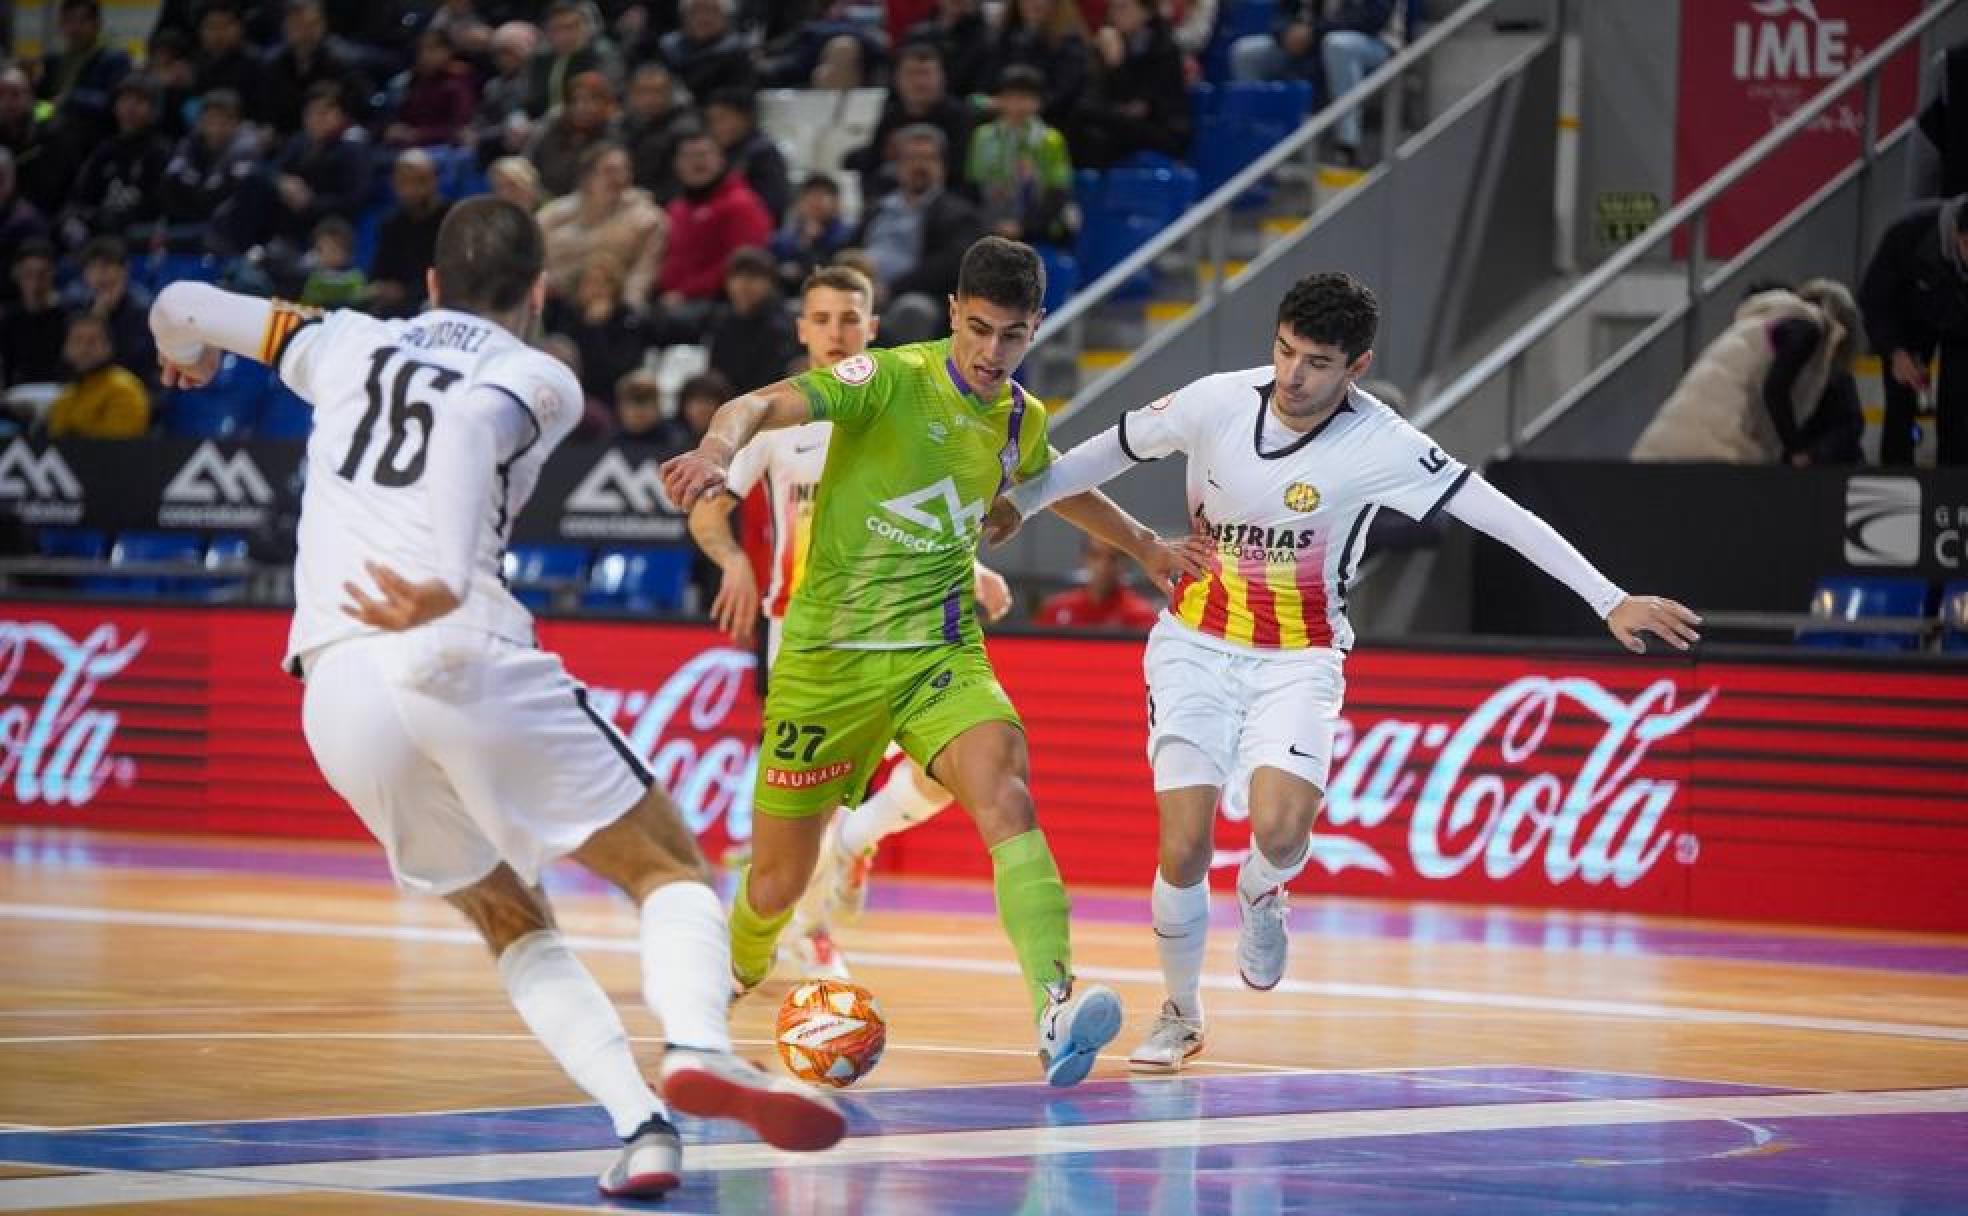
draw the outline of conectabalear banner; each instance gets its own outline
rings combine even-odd
[[[1961,867],[1968,850],[1968,666],[1811,655],[1765,658],[1624,657],[1606,647],[1559,651],[1367,647],[1352,656],[1328,799],[1299,888],[1307,892],[1968,931]],[[362,829],[320,780],[299,731],[301,687],[277,668],[287,620],[274,611],[0,602],[0,819],[49,826],[359,838]],[[990,651],[1028,726],[1039,810],[1069,882],[1148,885],[1155,862],[1156,816],[1144,752],[1145,704],[1138,640],[997,636]],[[553,621],[541,633],[678,799],[710,854],[750,835],[749,802],[759,720],[751,658],[701,627]],[[882,866],[922,875],[980,876],[989,868],[966,817],[954,810],[886,845]],[[1249,838],[1240,797],[1219,818],[1220,860],[1231,865]]]
[[[1675,171],[1676,198],[1686,197],[1918,15],[1921,0],[1681,0]],[[1708,212],[1707,256],[1730,258],[1825,184],[1857,155],[1864,119],[1864,91],[1857,90],[1833,104],[1825,114],[1724,195]],[[1884,135],[1913,114],[1917,89],[1918,43],[1891,62],[1881,82],[1878,134]],[[1685,248],[1686,237],[1677,237],[1677,250]]]

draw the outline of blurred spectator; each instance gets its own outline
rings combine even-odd
[[[54,383],[64,379],[61,357],[67,318],[56,291],[56,254],[52,244],[38,237],[25,241],[15,253],[10,269],[15,299],[0,308],[0,374],[8,387],[25,383]]]
[[[105,322],[110,339],[114,361],[138,375],[152,391],[158,387],[157,352],[148,317],[151,300],[148,291],[129,282],[129,247],[116,236],[98,236],[90,240],[81,253],[82,275],[65,304],[70,312],[87,312]]]
[[[368,289],[367,277],[361,269],[354,265],[355,231],[349,221],[331,214],[317,223],[313,231],[311,249],[300,265],[306,276],[299,296],[302,303],[324,309],[362,306],[366,301]]]
[[[198,7],[196,72],[193,88],[200,97],[217,88],[230,89],[240,96],[254,119],[270,122],[274,116],[265,109],[269,96],[263,85],[262,65],[246,44],[240,0],[204,0]],[[279,133],[292,135],[293,127]]]
[[[583,417],[568,437],[575,441],[592,441],[606,439],[614,432],[614,422],[611,412],[602,401],[584,388]],[[581,352],[573,339],[563,334],[549,333],[539,343],[539,348],[562,362],[578,379],[582,376],[583,364]]]
[[[533,213],[539,210],[543,201],[543,192],[537,171],[530,162],[519,156],[506,156],[494,161],[486,171],[492,194]]]
[[[685,446],[693,447],[701,441],[719,407],[736,395],[729,381],[719,372],[712,370],[690,377],[679,389],[677,415],[684,425]]]
[[[756,84],[752,45],[734,24],[730,0],[679,0],[679,28],[662,36],[657,44],[657,55],[694,98],[703,99],[724,88],[753,88]]]
[[[1058,127],[1071,120],[1088,80],[1089,60],[1085,26],[1073,0],[1010,0],[1003,27],[995,41],[993,89],[1009,67],[1022,64],[1035,70],[1043,84],[1041,113],[1048,124]]]
[[[946,180],[961,177],[961,158],[968,149],[974,119],[971,107],[965,99],[949,95],[942,56],[933,43],[919,42],[905,45],[898,54],[893,82],[871,142],[847,156],[845,166],[862,173],[863,197],[872,198],[894,186],[892,137],[907,125],[930,124],[943,132],[946,140]]]
[[[479,62],[490,54],[493,27],[481,12],[475,0],[440,0],[426,28],[446,34],[455,53],[469,63]]]
[[[676,168],[682,191],[668,206],[670,239],[659,277],[665,312],[676,313],[687,300],[711,300],[721,293],[727,261],[735,250],[747,246],[764,246],[770,240],[773,224],[763,203],[741,176],[729,170],[720,146],[707,131],[686,136],[678,142]]]
[[[1002,73],[996,97],[997,118],[974,131],[966,160],[966,178],[981,201],[985,225],[1003,236],[1032,243],[1070,244],[1078,222],[1072,211],[1072,166],[1063,135],[1039,118],[1044,88],[1036,70],[1016,63]]]
[[[10,267],[17,253],[27,241],[47,238],[49,231],[47,220],[35,206],[18,192],[14,153],[0,145],[0,267]],[[14,298],[11,280],[0,283],[0,301]]]
[[[856,6],[836,0],[810,6],[818,10],[769,47],[762,58],[760,74],[765,86],[792,88],[823,87],[856,87],[837,83],[822,85],[816,78],[825,63],[832,77],[851,74],[857,83],[882,66],[887,55],[886,37],[880,28],[855,19],[850,10]]]
[[[571,300],[551,299],[546,320],[548,328],[571,339],[581,353],[580,377],[586,394],[612,406],[615,387],[622,376],[643,365],[654,336],[641,311],[624,304],[622,289],[623,274],[620,264],[606,257],[596,257],[583,264]]]
[[[693,445],[689,429],[681,418],[666,416],[663,406],[663,390],[654,372],[639,368],[623,376],[615,387],[615,420],[619,440],[650,444],[664,450],[679,451]]]
[[[1859,298],[1870,343],[1884,365],[1885,413],[1879,457],[1883,465],[1911,466],[1914,462],[1914,420],[1922,400],[1934,392],[1938,466],[1968,465],[1968,228],[1963,211],[1968,195],[1920,202],[1886,229],[1861,281]],[[1941,364],[1938,386],[1929,381],[1929,364],[1937,353]]]
[[[103,318],[85,312],[69,319],[61,354],[73,375],[50,407],[46,422],[50,438],[129,439],[144,437],[150,426],[150,400],[144,385],[132,372],[115,364],[109,331]]]
[[[832,261],[837,253],[848,243],[850,232],[841,215],[840,190],[836,182],[826,174],[814,173],[802,182],[792,208],[770,245],[770,252],[777,261],[781,288],[795,292],[813,270]]]
[[[629,84],[627,112],[622,123],[622,139],[630,154],[635,185],[649,192],[658,203],[666,205],[680,190],[675,174],[675,148],[682,135],[699,127],[696,112],[677,101],[674,77],[662,63],[650,60],[637,66]]]
[[[324,82],[338,85],[353,117],[359,121],[367,112],[371,84],[363,78],[347,48],[330,35],[322,0],[286,0],[283,42],[266,61],[263,95],[256,100],[257,116],[284,137],[300,129],[303,108],[312,88]]]
[[[192,44],[188,35],[176,30],[159,30],[152,36],[147,47],[144,69],[159,86],[159,127],[175,140],[190,132],[196,112],[196,66],[192,56]]]
[[[1156,11],[1152,0],[1110,0],[1107,6],[1108,23],[1096,36],[1092,81],[1068,136],[1075,164],[1103,169],[1145,151],[1179,160],[1186,157],[1191,139],[1192,119],[1181,52],[1166,20]]]
[[[1185,55],[1194,58],[1205,53],[1214,35],[1219,9],[1218,0],[1173,0],[1161,9],[1171,23],[1176,41]]]
[[[433,265],[436,234],[451,205],[440,193],[437,166],[430,155],[418,148],[400,154],[392,170],[392,187],[397,204],[382,220],[369,274],[371,310],[383,317],[409,316],[421,311],[426,297],[426,273]]]
[[[538,170],[545,192],[555,198],[575,190],[584,158],[593,149],[604,145],[618,147],[618,111],[613,87],[602,73],[590,70],[575,77],[568,87],[567,102],[550,113],[536,129],[526,154]]]
[[[866,251],[877,281],[889,294],[883,316],[884,336],[897,345],[927,339],[941,332],[946,316],[944,301],[955,291],[962,255],[984,230],[982,219],[971,201],[945,188],[943,135],[938,128],[921,123],[896,133],[898,185],[869,206],[855,243]]]
[[[165,170],[160,199],[170,245],[180,248],[203,248],[204,230],[218,209],[253,171],[262,153],[255,132],[242,123],[241,100],[229,90],[215,90],[201,99],[197,127],[180,141]]]
[[[1856,463],[1863,420],[1851,371],[1860,320],[1849,290],[1836,282],[1817,278],[1792,291],[1782,288],[1755,291],[1738,307],[1734,322],[1703,351],[1633,448],[1634,460],[1768,464]]]
[[[729,261],[723,287],[724,297],[694,324],[669,316],[659,330],[665,342],[698,341],[708,348],[710,369],[724,376],[736,392],[748,392],[784,378],[797,351],[792,324],[778,288],[776,267],[770,255],[756,247],[736,249]]]
[[[385,131],[384,142],[401,148],[453,144],[470,122],[477,108],[477,86],[470,67],[456,57],[449,35],[440,30],[427,30],[416,39],[416,61],[407,75],[397,80],[394,90],[399,99],[393,120]]]
[[[1232,77],[1238,80],[1306,79],[1314,83],[1315,93],[1323,105],[1351,89],[1390,58],[1403,42],[1403,7],[1394,0],[1280,0],[1281,13],[1274,34],[1239,38],[1231,47]],[[1362,134],[1361,111],[1356,108],[1336,123],[1333,134],[1336,153],[1345,163],[1358,164]]]
[[[531,137],[533,124],[525,107],[529,87],[528,72],[538,37],[537,29],[523,22],[506,22],[492,34],[491,57],[494,71],[480,89],[480,100],[465,141],[477,149],[480,163],[487,166],[502,156],[522,153]]]
[[[68,247],[79,247],[91,233],[127,234],[147,240],[161,213],[160,201],[165,172],[173,153],[169,142],[156,126],[156,87],[147,75],[137,71],[126,76],[116,85],[114,108],[118,134],[91,152],[76,177],[58,225]]]
[[[303,131],[289,140],[271,170],[250,175],[215,217],[214,227],[222,247],[241,252],[276,238],[295,246],[308,237],[320,220],[329,216],[352,217],[359,214],[371,184],[370,148],[361,129],[352,127],[338,86],[327,82],[315,86],[303,110]]]
[[[620,287],[624,301],[635,308],[644,308],[664,259],[666,246],[675,241],[673,223],[644,191],[632,186],[627,154],[618,144],[603,144],[591,149],[582,163],[578,192],[550,202],[537,213],[546,241],[546,268],[550,290],[566,299],[574,299],[584,268],[597,261],[606,261],[621,270]]]
[[[622,78],[622,62],[612,45],[603,39],[593,23],[591,6],[583,0],[553,0],[546,13],[544,33],[547,45],[536,53],[529,68],[525,112],[536,118],[571,100],[571,85],[584,73],[599,72],[608,84],[611,97]]]
[[[847,90],[868,87],[872,78],[878,77],[880,73],[878,62],[869,54],[861,40],[846,35],[833,37],[823,47],[820,58],[812,73],[809,87],[820,90]]]
[[[1126,561],[1118,550],[1089,536],[1084,543],[1079,586],[1058,593],[1044,600],[1035,613],[1035,623],[1056,628],[1111,628],[1141,631],[1152,627],[1160,614],[1154,605],[1128,585]]]
[[[937,15],[914,26],[904,40],[905,44],[925,44],[937,48],[948,92],[960,100],[984,92],[993,85],[993,43],[992,32],[978,0],[938,0]],[[964,141],[952,139],[953,146],[964,147]]]
[[[37,96],[52,105],[50,139],[75,164],[99,141],[109,137],[115,126],[112,115],[113,92],[119,81],[133,69],[127,53],[105,42],[99,4],[94,0],[61,0],[58,10],[60,49],[45,53],[40,63]]]
[[[740,174],[765,206],[774,224],[784,218],[792,193],[786,161],[774,140],[758,126],[756,96],[748,90],[725,89],[712,94],[704,105],[705,126],[724,152],[727,164]]]

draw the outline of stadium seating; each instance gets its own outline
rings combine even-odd
[[[36,542],[39,553],[45,557],[99,560],[106,555],[108,544],[106,534],[98,529],[66,527],[48,527],[37,530]]]
[[[682,611],[693,556],[689,548],[623,549],[602,551],[592,566],[588,589],[581,599],[584,608],[640,613]]]
[[[1941,650],[1948,652],[1968,652],[1968,580],[1949,582],[1943,589],[1940,606],[1940,614],[1942,623]]]
[[[265,439],[298,440],[307,438],[312,428],[312,409],[306,402],[275,378],[269,377],[265,390],[261,397],[254,427],[255,436]]]
[[[1244,82],[1198,86],[1192,98],[1198,120],[1190,158],[1200,178],[1200,193],[1205,196],[1221,186],[1254,161],[1289,136],[1307,119],[1312,103],[1312,88],[1308,81]],[[1255,208],[1268,201],[1269,190],[1261,187],[1248,191],[1237,200],[1239,208]]]
[[[1076,193],[1084,216],[1077,250],[1080,276],[1086,281],[1096,280],[1181,217],[1197,198],[1198,178],[1196,171],[1180,165],[1154,168],[1117,168],[1101,174],[1083,170],[1076,174]],[[1116,298],[1140,297],[1151,293],[1154,284],[1151,271],[1131,278]]]
[[[512,546],[504,557],[503,568],[506,579],[514,594],[528,609],[537,613],[551,608],[556,590],[563,585],[579,585],[589,578],[589,553],[584,547],[561,544],[525,544]]]
[[[1821,578],[1814,592],[1809,609],[1811,616],[1842,621],[1855,621],[1885,617],[1909,618],[1925,615],[1929,585],[1920,578],[1886,576]],[[1804,630],[1797,635],[1799,644],[1820,648],[1895,651],[1912,651],[1920,648],[1920,635],[1912,633],[1873,633]]]
[[[1039,245],[1037,249],[1046,272],[1046,289],[1043,306],[1049,312],[1055,311],[1064,305],[1078,289],[1080,284],[1080,270],[1077,258],[1071,253],[1053,246]]]
[[[118,536],[109,553],[111,565],[172,562],[197,564],[204,562],[206,545],[197,534],[187,533],[131,531]],[[130,598],[161,598],[182,599],[202,597],[207,585],[206,581],[195,577],[108,574],[84,579],[84,589],[90,593]]]
[[[232,599],[244,593],[246,586],[245,572],[250,562],[249,547],[246,537],[235,535],[223,535],[212,538],[205,551],[204,564],[209,571],[239,571],[241,576],[234,578],[215,578],[206,581],[202,589],[203,597],[213,599]]]
[[[212,383],[195,390],[171,390],[166,394],[165,431],[171,436],[212,439],[238,436],[250,429],[258,418],[268,382],[267,368],[254,361],[232,354],[226,354]]]

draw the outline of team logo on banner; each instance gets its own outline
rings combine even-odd
[[[265,524],[275,497],[271,486],[250,455],[244,449],[225,456],[213,441],[202,443],[165,486],[158,514],[158,524],[165,527],[257,529]]]
[[[57,448],[50,447],[39,453],[24,439],[17,439],[0,454],[0,503],[9,504],[22,521],[34,525],[73,525],[82,518],[84,511],[84,493],[82,485]]]
[[[633,465],[620,449],[610,448],[584,476],[566,501],[559,530],[570,539],[679,540],[686,529],[682,518],[663,490],[658,460],[650,458]]]
[[[1296,512],[1309,513],[1317,509],[1321,501],[1320,491],[1314,486],[1301,482],[1293,482],[1284,492],[1284,503],[1287,508]]]
[[[1914,566],[1920,563],[1921,515],[1921,487],[1917,478],[1898,476],[1853,476],[1847,480],[1846,495],[1844,558],[1850,564],[1860,566]]]

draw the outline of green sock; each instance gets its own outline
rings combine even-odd
[[[1068,895],[1042,830],[1035,829],[1003,841],[991,849],[996,900],[1002,924],[1013,945],[1033,1003],[1035,1020],[1043,1012],[1049,1000],[1048,984],[1060,983],[1071,974],[1071,960]]]
[[[770,971],[778,938],[793,914],[791,907],[770,919],[758,913],[751,904],[748,893],[750,866],[743,872],[730,912],[731,955],[734,972],[741,982],[751,986],[761,982]]]

